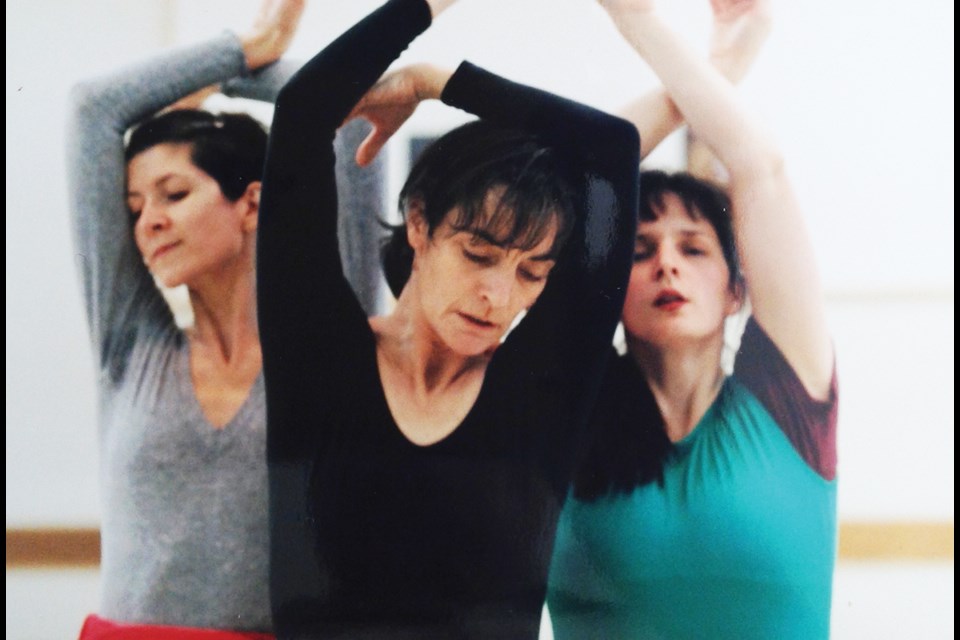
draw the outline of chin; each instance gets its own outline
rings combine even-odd
[[[499,341],[492,342],[488,340],[466,340],[462,339],[448,343],[448,347],[459,356],[466,357],[474,357],[481,356],[488,353],[492,353],[499,344]]]
[[[188,279],[182,272],[176,271],[162,271],[157,273],[151,273],[156,283],[165,288],[174,288],[188,284]]]
[[[154,275],[154,280],[161,286],[165,288],[174,288],[184,284],[183,278],[159,275]]]

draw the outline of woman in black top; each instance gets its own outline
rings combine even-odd
[[[265,172],[258,241],[259,314],[267,391],[272,539],[271,592],[277,636],[337,638],[537,638],[554,532],[622,302],[632,254],[637,202],[638,135],[632,124],[579,104],[502,79],[465,62],[453,75],[427,78],[417,91],[482,118],[443,136],[417,163],[400,198],[406,222],[392,242],[408,272],[388,276],[402,291],[388,316],[367,318],[343,275],[338,250],[333,141],[336,130],[379,76],[450,1],[391,0],[334,41],[291,79],[278,97]],[[527,316],[506,336],[512,323],[522,311]]]

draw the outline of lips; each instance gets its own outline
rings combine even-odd
[[[470,326],[483,330],[489,330],[496,329],[498,325],[495,323],[487,321],[472,315],[461,312],[457,314]]]
[[[654,301],[654,306],[660,309],[668,310],[669,311],[677,309],[687,302],[687,299],[678,292],[671,289],[660,291]]]
[[[160,246],[160,247],[153,251],[150,257],[151,261],[155,261],[170,251],[177,246],[180,242],[172,242]]]

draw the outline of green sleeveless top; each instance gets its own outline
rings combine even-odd
[[[809,465],[769,412],[744,384],[731,376],[695,430],[677,445],[665,464],[663,485],[653,482],[626,494],[605,497],[591,503],[568,498],[558,528],[550,577],[548,605],[556,639],[779,639],[812,639],[829,637],[832,577],[836,552],[836,479],[827,480]]]

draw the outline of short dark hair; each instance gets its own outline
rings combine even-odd
[[[209,175],[218,183],[223,194],[229,201],[235,201],[241,197],[251,182],[261,180],[266,153],[267,135],[265,127],[249,114],[233,113],[214,114],[206,111],[193,109],[177,109],[151,118],[138,125],[131,133],[125,152],[126,163],[137,155],[157,145],[167,143],[181,143],[190,145],[192,163]]]
[[[673,193],[680,199],[692,220],[705,219],[713,228],[718,236],[724,258],[730,274],[729,285],[732,290],[741,284],[743,280],[732,223],[730,199],[724,190],[718,185],[685,172],[668,173],[661,170],[643,170],[641,174],[642,189],[639,214],[639,221],[655,221],[663,207],[665,194]]]
[[[411,202],[420,203],[430,235],[443,222],[449,212],[456,211],[451,223],[454,229],[461,231],[490,231],[502,245],[528,250],[539,244],[551,229],[557,228],[551,254],[558,254],[570,233],[574,218],[574,193],[569,171],[558,152],[530,132],[520,129],[500,126],[484,120],[475,120],[450,131],[429,145],[417,159],[399,196],[399,208],[403,222],[389,226],[390,232],[383,245],[381,255],[387,282],[395,296],[399,296],[410,275],[414,253],[407,240],[405,221]],[[490,191],[503,189],[496,209],[491,216],[484,216],[484,205]]]

